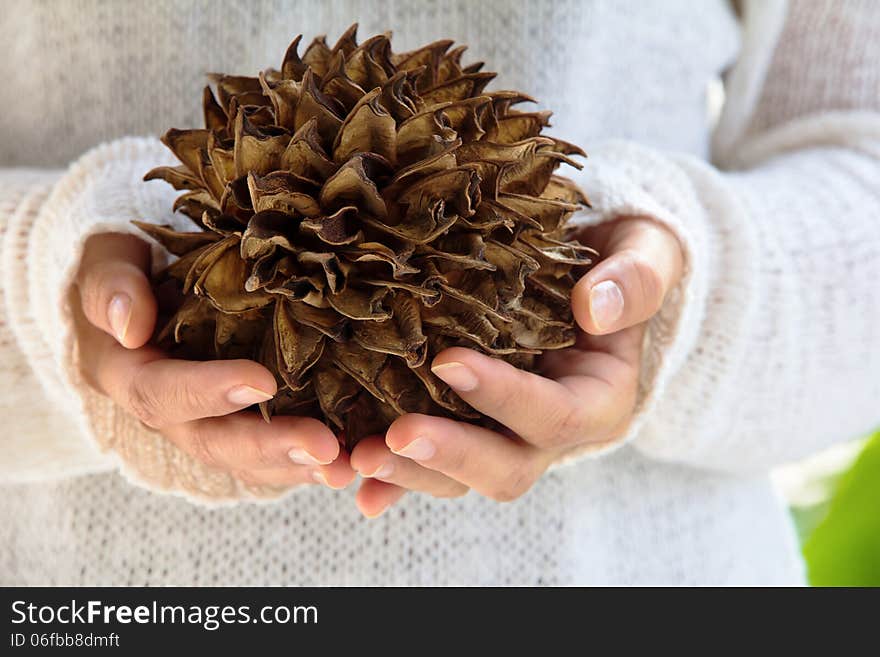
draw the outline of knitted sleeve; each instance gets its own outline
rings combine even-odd
[[[593,149],[585,180],[596,211],[586,220],[596,223],[624,215],[646,215],[672,227],[685,249],[687,262],[686,276],[649,326],[637,415],[623,440],[655,458],[732,471],[760,470],[802,456],[837,441],[857,437],[880,424],[880,70],[880,15],[869,1],[805,3],[756,2],[744,5],[743,53],[727,81],[727,103],[715,138],[716,160],[726,172],[690,157],[666,154],[623,141]]]
[[[119,467],[130,480],[151,489],[184,494],[194,499],[215,501],[275,497],[284,491],[250,487],[223,472],[214,470],[189,457],[156,432],[151,431],[89,387],[80,375],[79,356],[73,332],[73,312],[68,300],[85,241],[93,234],[112,232],[139,232],[129,223],[136,218],[183,227],[180,218],[170,213],[175,191],[165,184],[144,185],[142,175],[156,165],[172,163],[166,149],[155,139],[127,138],[97,147],[78,160],[61,178],[37,174],[10,174],[2,178],[2,189],[15,189],[0,196],[13,210],[0,205],[0,222],[6,216],[2,268],[5,317],[0,313],[0,322],[10,325],[13,341],[4,333],[0,356],[13,367],[3,369],[3,403],[16,428],[12,449],[1,460],[6,470],[11,462],[31,475],[7,477],[15,480],[75,474]],[[152,264],[158,268],[165,263],[165,254],[155,245]]]
[[[28,303],[31,287],[26,246],[40,208],[62,172],[19,169],[1,169],[0,174],[0,309],[0,415],[4,420],[6,429],[0,432],[0,482],[28,482],[96,471],[105,467],[102,458],[84,439],[82,427],[77,424],[70,397],[61,393],[58,369],[43,368],[40,375],[34,368],[33,363],[48,363],[52,359],[50,346],[36,331],[36,322]],[[51,305],[52,298],[46,293],[39,295],[37,304]]]

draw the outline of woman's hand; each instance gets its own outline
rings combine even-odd
[[[247,360],[196,362],[167,358],[157,347],[145,346],[154,331],[158,307],[145,272],[149,270],[150,250],[145,242],[131,235],[101,234],[88,239],[74,290],[80,360],[85,380],[147,426],[158,431],[184,451],[208,465],[228,472],[248,485],[283,487],[318,482],[339,489],[349,484],[355,476],[332,431],[314,418],[277,417],[268,425],[258,413],[237,411],[272,397],[277,391],[274,376],[263,365]]]
[[[365,479],[357,495],[358,508],[369,518],[380,514],[410,489],[441,497],[463,496],[470,488],[494,500],[510,501],[524,494],[554,461],[578,446],[597,445],[615,440],[627,429],[635,407],[645,322],[658,311],[667,292],[679,282],[683,269],[683,255],[677,239],[667,229],[650,220],[636,217],[619,219],[584,231],[582,242],[597,247],[606,258],[577,283],[572,293],[572,310],[581,330],[575,347],[543,354],[540,375],[521,371],[503,361],[460,347],[444,350],[433,360],[432,371],[452,387],[469,405],[505,425],[512,435],[503,435],[484,428],[439,417],[411,414],[397,418],[384,437],[365,438],[353,451],[350,463]]]

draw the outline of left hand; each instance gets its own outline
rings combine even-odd
[[[332,430],[314,418],[283,416],[267,424],[259,414],[244,409],[274,396],[277,390],[275,376],[260,363],[242,359],[195,362],[172,358],[148,342],[156,326],[158,305],[148,278],[150,267],[150,246],[143,240],[128,234],[102,233],[87,239],[71,298],[81,375],[94,390],[112,399],[123,413],[160,435],[190,457],[249,486],[286,488],[304,484],[320,483],[334,489],[344,488],[356,477]],[[182,460],[176,455],[171,455],[167,467],[172,468]],[[140,448],[140,453],[147,453],[149,445]],[[159,447],[165,454],[170,448]]]
[[[411,413],[398,418],[384,435],[361,440],[351,455],[351,464],[364,478],[355,501],[365,517],[377,517],[411,489],[438,497],[457,497],[472,489],[496,501],[511,501],[523,495],[557,459],[581,445],[611,443],[626,431],[636,404],[643,338],[647,322],[660,308],[667,292],[679,283],[684,267],[682,250],[675,236],[666,228],[645,217],[625,217],[585,230],[577,237],[584,243],[597,248],[606,257],[576,284],[572,292],[572,311],[580,330],[576,345],[563,350],[546,352],[540,360],[540,375],[522,371],[503,361],[460,347],[444,350],[433,360],[432,371],[452,387],[466,403],[508,428],[511,435],[444,418]]]

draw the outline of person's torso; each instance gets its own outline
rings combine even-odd
[[[359,22],[361,38],[392,29],[394,48],[400,52],[445,37],[469,46],[466,61],[486,61],[486,69],[500,73],[490,89],[512,88],[529,93],[554,112],[552,132],[587,149],[600,138],[633,138],[649,145],[705,155],[708,147],[707,84],[732,60],[737,48],[737,23],[725,0],[709,0],[696,6],[687,0],[547,0],[529,1],[414,0],[373,2],[350,0],[253,1],[159,0],[151,2],[83,0],[76,2],[35,1],[11,5],[0,16],[0,40],[8,51],[0,61],[0,103],[4,108],[0,129],[0,166],[64,166],[95,144],[128,134],[159,135],[169,127],[195,127],[201,124],[201,90],[210,71],[253,75],[268,67],[278,67],[289,42],[300,32],[306,41],[326,33],[331,44],[352,22]]]
[[[341,493],[317,486],[295,491],[281,502],[204,509],[178,497],[145,492],[114,474],[84,476],[68,481],[0,487],[0,585],[412,585],[733,584],[802,585],[804,577],[791,522],[766,476],[736,478],[652,461],[627,448],[598,460],[590,460],[546,474],[522,499],[503,505],[471,493],[462,499],[440,500],[411,493],[375,521],[362,518],[354,504],[354,485]]]

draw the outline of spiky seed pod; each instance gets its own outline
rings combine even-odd
[[[568,297],[576,277],[591,264],[592,250],[570,240],[566,220],[587,200],[572,182],[554,175],[555,168],[583,152],[574,145],[541,134],[551,113],[513,110],[530,97],[518,92],[483,90],[495,74],[482,71],[482,64],[461,66],[462,48],[441,40],[409,53],[392,53],[388,34],[357,43],[354,25],[331,47],[319,37],[299,56],[297,36],[285,55],[280,71],[271,69],[255,77],[211,75],[216,91],[203,90],[205,129],[169,130],[162,139],[182,165],[153,169],[144,179],[162,179],[184,192],[173,205],[195,223],[192,233],[143,222],[136,224],[178,258],[157,278],[168,318],[156,341],[177,355],[201,359],[252,357],[278,376],[279,394],[260,408],[263,414],[313,415],[342,431],[349,448],[364,436],[385,430],[395,417],[410,411],[489,423],[429,371],[432,356],[447,347],[461,344],[529,369],[542,350],[565,348],[576,340]]]

